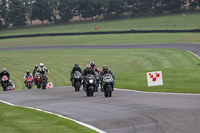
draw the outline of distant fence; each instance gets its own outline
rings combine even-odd
[[[200,29],[193,29],[191,30],[137,30],[121,31],[104,31],[88,32],[84,32],[68,33],[56,33],[40,34],[36,34],[24,35],[20,35],[4,36],[0,36],[0,39],[4,39],[19,38],[37,37],[52,36],[66,36],[83,35],[91,35],[108,34],[120,34],[137,33],[200,33]]]

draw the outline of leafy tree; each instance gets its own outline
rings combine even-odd
[[[51,8],[49,0],[36,0],[33,5],[32,10],[32,18],[34,19],[38,19],[43,22],[41,23],[44,24],[44,20],[49,20],[47,21],[52,22],[52,18],[50,18],[54,15],[52,15],[53,11],[53,9]]]
[[[25,5],[26,9],[27,16],[32,26],[33,17],[32,16],[32,8],[35,1],[36,0],[24,0]]]
[[[27,22],[26,15],[26,11],[25,4],[23,0],[9,0],[9,10],[8,14],[9,20],[10,23],[14,25],[11,26],[16,27],[18,27],[26,25],[26,20]]]
[[[0,22],[0,29],[3,29],[8,27],[9,26],[8,17],[8,1],[6,0],[0,0],[0,19],[1,17]]]
[[[186,0],[165,0],[161,3],[164,5],[165,11],[167,11],[171,13],[176,13],[181,11],[182,7],[182,6],[186,4]]]
[[[58,13],[61,18],[61,22],[69,22],[69,20],[73,18],[73,10],[72,12],[73,4],[69,2],[71,1],[64,0],[59,0],[59,4],[58,9],[59,13]]]

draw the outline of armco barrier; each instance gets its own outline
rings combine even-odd
[[[4,39],[19,38],[35,37],[52,36],[64,36],[81,35],[90,35],[107,34],[119,34],[136,33],[199,33],[200,31],[200,29],[184,30],[137,30],[131,29],[133,30],[125,31],[106,31],[90,32],[85,32],[69,33],[56,33],[40,34],[35,34],[25,35],[21,35],[5,36],[0,36],[0,39]]]

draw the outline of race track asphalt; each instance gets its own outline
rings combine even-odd
[[[51,88],[46,90],[37,89],[29,90],[20,90],[9,92],[0,92],[0,99],[17,105],[33,107],[56,113],[91,125],[109,133],[200,133],[200,94],[182,94],[160,93],[148,93],[142,92],[126,91],[115,89],[111,98],[105,98],[102,92],[96,92],[93,97],[87,97],[82,88],[80,92],[75,92],[72,87],[59,87],[55,88]],[[195,44],[178,43],[174,44],[151,44],[129,45],[92,45],[60,46],[40,46],[32,47],[10,48],[0,48],[0,50],[13,50],[36,49],[55,49],[62,48],[73,49],[77,48],[82,49],[98,49],[143,48],[171,48],[188,50],[200,56],[200,44]]]

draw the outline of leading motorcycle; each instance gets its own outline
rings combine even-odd
[[[46,74],[41,74],[38,76],[37,83],[37,87],[38,89],[42,87],[42,89],[46,89],[47,81],[48,79]]]
[[[94,75],[90,74],[89,74],[85,77],[84,84],[84,90],[86,91],[86,95],[89,97],[90,95],[92,98],[94,91],[95,93],[96,80]]]
[[[107,73],[109,74],[104,74],[103,77],[102,83],[102,87],[105,97],[112,97],[112,93],[114,85],[114,80],[111,74]]]

